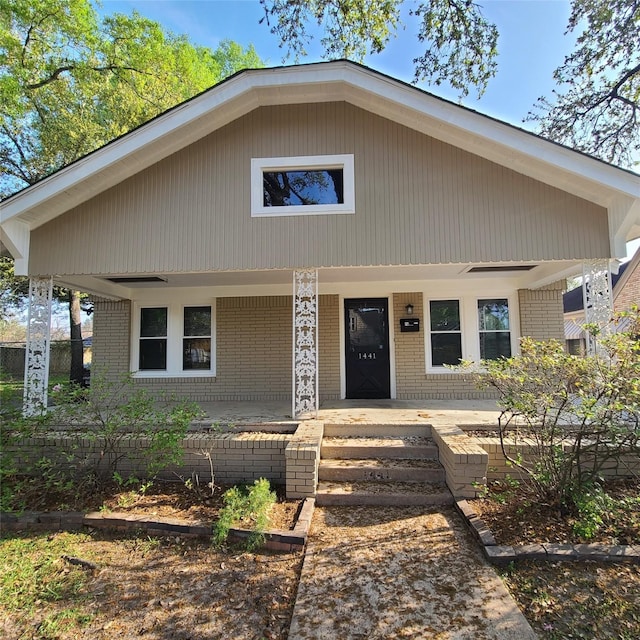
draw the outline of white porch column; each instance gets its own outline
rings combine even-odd
[[[597,325],[601,330],[605,330],[613,314],[613,302],[610,267],[608,259],[587,261],[583,262],[583,299],[586,323]],[[587,353],[591,355],[595,354],[597,350],[597,341],[587,331],[586,342]]]
[[[46,410],[47,402],[47,390],[49,374],[50,346],[50,331],[52,308],[52,295],[53,281],[51,277],[45,278],[31,277],[29,283],[27,342],[25,361],[25,370],[23,404],[23,413],[27,416],[39,415]]]
[[[317,270],[309,269],[294,270],[293,279],[293,369],[292,415],[294,418],[309,415],[317,416],[318,406],[318,331]]]

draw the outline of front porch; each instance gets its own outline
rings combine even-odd
[[[317,415],[311,418],[326,424],[385,424],[392,428],[394,424],[421,423],[444,425],[465,425],[496,424],[499,411],[495,400],[487,399],[451,400],[447,399],[437,400],[370,400],[326,400],[320,402]],[[293,419],[291,401],[220,401],[218,402],[203,402],[199,404],[206,415],[205,422],[223,425],[243,426],[296,425],[303,421],[299,418]]]
[[[215,425],[236,440],[223,442],[226,452],[220,451],[219,462],[235,472],[241,471],[250,476],[258,471],[269,471],[277,458],[284,463],[279,469],[289,498],[315,497],[320,504],[405,504],[424,505],[450,503],[453,497],[473,497],[486,481],[488,456],[486,452],[465,435],[459,425],[496,425],[499,411],[494,400],[343,400],[322,402],[315,416],[293,420],[290,404],[283,402],[220,402],[202,404],[207,415],[202,422],[193,426],[195,440],[199,430]],[[198,464],[196,453],[188,457],[192,466]],[[202,443],[191,442],[190,449],[195,452]],[[228,454],[232,454],[233,461],[229,463]]]

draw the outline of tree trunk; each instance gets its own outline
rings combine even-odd
[[[70,381],[77,384],[82,385],[83,381],[83,346],[81,328],[81,319],[80,296],[78,291],[69,290],[68,293],[70,320],[71,354]]]

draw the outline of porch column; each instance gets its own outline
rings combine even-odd
[[[598,326],[601,330],[605,330],[613,314],[613,304],[610,265],[608,259],[587,261],[583,262],[583,299],[586,324],[593,324]],[[587,353],[591,355],[595,354],[597,350],[597,341],[587,331],[586,342]]]
[[[31,277],[29,284],[27,336],[23,404],[23,415],[30,416],[41,414],[46,410],[47,402],[47,390],[49,374],[50,346],[50,331],[52,308],[52,295],[53,279],[49,277]]]
[[[304,416],[317,415],[318,405],[318,333],[317,270],[309,269],[294,270],[293,279],[293,369],[292,414],[294,418]]]

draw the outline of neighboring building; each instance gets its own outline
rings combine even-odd
[[[634,306],[640,307],[640,247],[630,260],[620,265],[617,273],[611,273],[611,281],[613,308],[614,312],[628,311]],[[566,350],[571,354],[578,355],[585,353],[586,349],[586,335],[582,327],[586,322],[584,310],[584,299],[582,287],[579,287],[563,294],[563,302]],[[627,327],[627,323],[623,320],[617,324],[621,328]]]
[[[186,393],[198,401],[293,399],[295,414],[312,410],[319,398],[472,398],[481,395],[466,378],[446,368],[460,359],[495,358],[517,352],[520,337],[563,338],[562,293],[566,277],[582,271],[582,263],[619,258],[628,239],[640,235],[640,177],[450,102],[356,64],[335,62],[242,72],[6,200],[1,204],[3,240],[14,255],[18,272],[32,276],[31,304],[35,318],[46,318],[50,280],[94,294],[95,304],[92,369],[114,376],[131,371],[140,386]],[[41,345],[29,356],[34,379],[32,401],[43,395]],[[31,327],[33,344],[43,345],[45,321]]]

